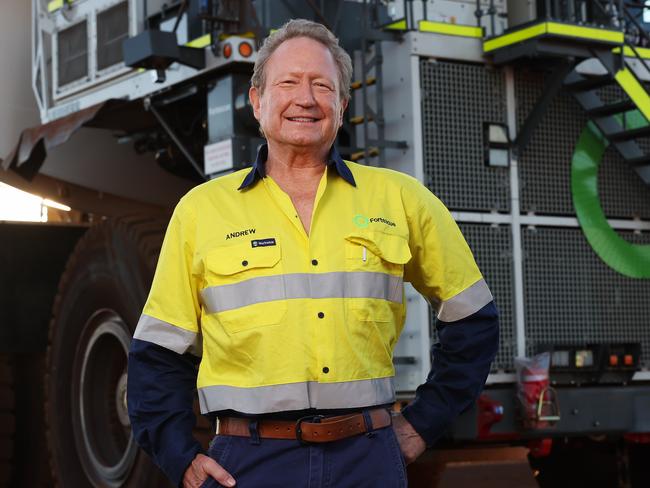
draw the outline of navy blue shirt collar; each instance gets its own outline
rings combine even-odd
[[[238,189],[239,190],[247,188],[266,176],[265,165],[268,155],[268,144],[263,144],[258,151],[256,159],[251,169],[242,182]],[[356,183],[351,171],[338,152],[333,145],[328,156],[327,165],[335,170],[339,176],[356,188]]]

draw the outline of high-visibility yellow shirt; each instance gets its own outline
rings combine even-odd
[[[310,232],[306,233],[289,196],[265,173],[260,158],[252,170],[242,170],[195,187],[178,203],[167,229],[151,290],[134,337],[155,343],[180,354],[189,353],[201,356],[197,384],[202,413],[229,409],[252,414],[295,410],[353,408],[391,403],[394,399],[392,352],[405,322],[404,281],[410,282],[434,306],[440,320],[452,322],[468,317],[493,300],[491,294],[458,227],[443,204],[417,180],[397,171],[343,162],[333,150],[335,163],[328,164],[319,184],[314,204]]]

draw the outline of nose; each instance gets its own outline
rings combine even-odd
[[[294,101],[298,105],[302,107],[310,107],[315,105],[316,103],[311,83],[308,81],[304,81],[299,84]]]

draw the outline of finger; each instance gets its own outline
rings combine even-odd
[[[236,482],[232,475],[229,473],[213,459],[210,458],[203,463],[203,470],[217,481],[222,484],[229,487],[235,486]]]
[[[205,459],[211,459],[200,453],[198,453],[191,463],[189,467],[184,474],[183,484],[183,488],[197,488],[210,476],[202,469],[202,461]]]

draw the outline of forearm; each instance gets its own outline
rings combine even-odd
[[[422,437],[428,445],[432,445],[446,430],[458,415],[477,399],[483,387],[498,348],[498,313],[493,301],[479,311],[459,321],[446,323],[440,321],[437,327],[439,342],[432,347],[432,367],[426,382],[418,387],[415,401],[403,410],[403,414],[406,419]]]
[[[129,355],[127,399],[132,431],[137,443],[150,455],[155,462],[176,486],[180,485],[185,470],[197,454],[202,451],[200,444],[193,438],[192,433],[196,420],[193,408],[194,393],[196,386],[196,359],[188,355],[181,355],[147,341],[133,339]]]

